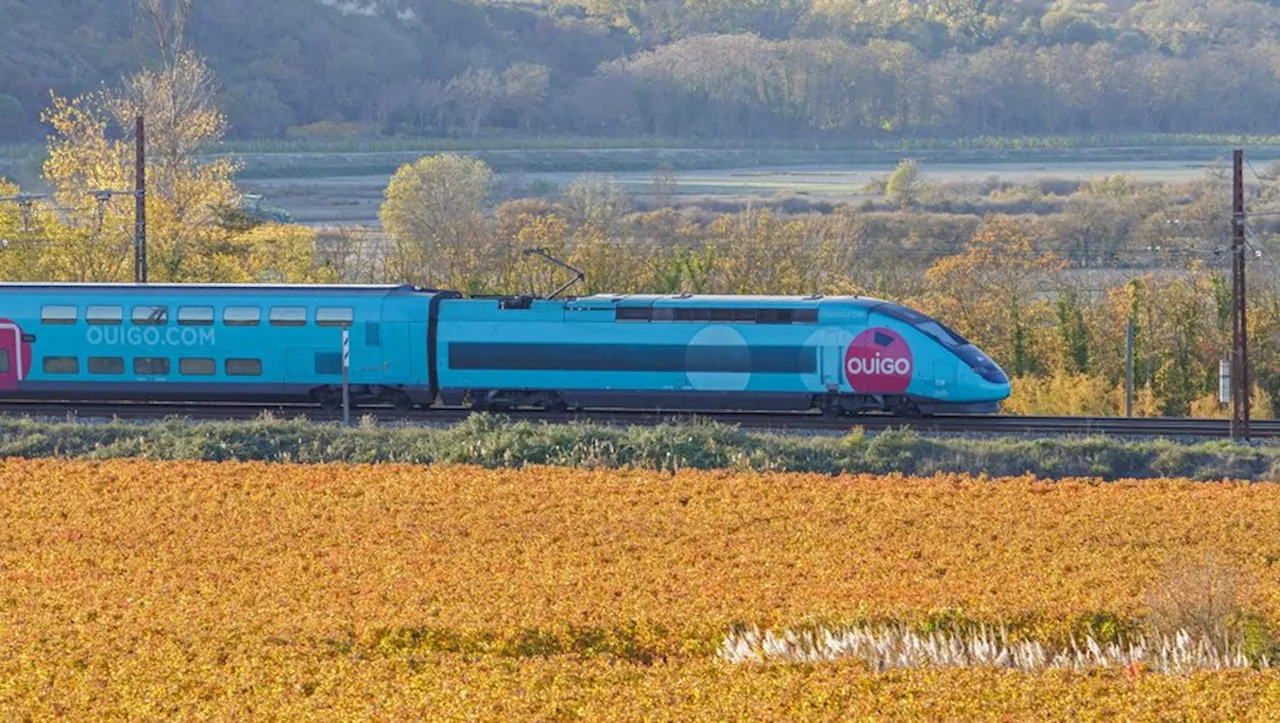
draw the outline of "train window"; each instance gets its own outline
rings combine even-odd
[[[170,371],[170,363],[168,358],[158,357],[136,357],[133,361],[133,372],[137,375],[168,375]]]
[[[621,321],[647,321],[651,318],[652,312],[651,307],[644,306],[642,307],[618,307],[616,310],[616,320]]]
[[[66,356],[54,356],[52,357],[44,357],[42,361],[42,369],[44,373],[51,374],[75,374],[79,373],[79,369],[78,358]]]
[[[141,305],[139,306],[134,306],[132,310],[132,322],[136,325],[164,325],[168,323],[168,310],[166,306]]]
[[[208,358],[179,358],[179,368],[180,374],[188,376],[209,376],[216,374],[216,364],[214,359]]]
[[[306,322],[306,311],[305,307],[272,307],[269,316],[269,321],[272,326],[303,326]]]
[[[93,305],[87,307],[86,314],[86,321],[88,324],[103,325],[116,325],[121,324],[123,316],[123,309],[119,306],[113,306]]]
[[[735,308],[713,307],[700,308],[692,307],[655,307],[651,309],[638,309],[632,308],[618,308],[617,318],[620,320],[645,318],[654,321],[676,321],[699,322],[790,324],[797,323],[816,324],[818,319],[818,309],[762,308]],[[642,310],[647,316],[640,316]]]
[[[10,371],[9,349],[0,349],[0,374],[7,373]]]
[[[90,357],[88,360],[88,373],[93,374],[117,375],[124,373],[124,362],[122,357]]]
[[[967,342],[963,338],[953,332],[949,329],[938,322],[930,320],[915,325],[917,329],[923,332],[946,347],[964,346]]]
[[[178,308],[178,325],[191,325],[208,326],[213,324],[214,318],[214,310],[212,306],[183,306]]]
[[[349,307],[319,307],[316,311],[315,320],[317,325],[322,326],[350,326],[353,320],[353,309]]]
[[[711,321],[711,310],[703,308],[676,308],[674,316],[675,321]]]
[[[365,329],[365,345],[371,347],[377,347],[381,346],[380,339],[380,325],[376,322],[366,322]]]
[[[314,359],[314,369],[316,375],[330,375],[334,376],[341,375],[342,369],[341,354],[337,352],[316,352]]]
[[[237,306],[229,306],[224,308],[223,315],[223,323],[227,326],[256,326],[260,323],[261,311],[259,307]]]
[[[77,319],[77,307],[72,305],[47,305],[42,307],[41,316],[41,322],[44,324],[74,324]]]
[[[227,375],[234,376],[259,376],[262,372],[262,368],[261,361],[257,359],[227,359],[225,362],[225,370]]]

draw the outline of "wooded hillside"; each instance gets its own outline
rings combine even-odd
[[[1272,132],[1280,105],[1280,10],[1268,3],[1245,0],[1114,0],[1110,2],[985,0],[592,0],[551,4],[465,0],[197,0],[187,31],[192,49],[207,57],[219,80],[233,138],[279,137],[320,121],[357,123],[365,133],[462,136],[505,133],[743,137],[870,137],[1169,132]],[[117,80],[148,62],[146,35],[126,0],[0,0],[0,141],[37,140],[44,134],[38,118],[51,90],[72,96]]]

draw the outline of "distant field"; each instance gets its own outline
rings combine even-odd
[[[481,158],[503,177],[503,195],[552,195],[582,173],[612,174],[627,191],[642,198],[652,191],[653,172],[667,164],[677,170],[677,196],[683,200],[762,200],[790,194],[817,201],[856,202],[864,198],[860,190],[870,178],[887,175],[902,158],[920,159],[930,180],[937,182],[979,181],[994,175],[1009,182],[1039,178],[1075,180],[1128,172],[1141,180],[1164,181],[1197,177],[1215,163],[1225,168],[1230,148],[1243,146],[1257,171],[1280,156],[1280,136],[1228,136],[1166,135],[1023,138],[930,139],[821,143],[794,140],[720,141],[710,140],[551,138],[273,140],[225,143],[216,151],[241,162],[240,182],[247,192],[263,194],[267,204],[284,208],[300,222],[315,224],[376,224],[383,189],[395,169],[425,155],[442,152],[469,153]],[[39,190],[40,145],[0,146],[0,177],[16,178],[27,189]]]
[[[867,181],[890,174],[898,160],[894,159],[866,163],[762,166],[676,171],[676,197],[681,200],[766,200],[789,194],[813,200],[846,203],[869,198],[861,192]],[[242,184],[249,192],[263,194],[270,204],[287,209],[299,222],[331,224],[374,224],[391,170],[372,174],[358,168],[356,173],[313,176],[244,177]],[[1005,181],[1021,182],[1039,179],[1083,180],[1126,172],[1144,181],[1178,181],[1199,177],[1218,160],[1211,155],[1174,160],[1131,161],[1099,160],[1068,162],[999,162],[991,163],[923,162],[927,179],[939,183],[981,181],[995,175]],[[584,171],[521,171],[517,169],[503,172],[504,192],[511,195],[555,194]],[[611,174],[628,193],[642,198],[653,193],[653,171],[590,169],[585,171]]]

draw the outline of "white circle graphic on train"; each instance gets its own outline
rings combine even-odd
[[[716,357],[722,358],[726,355],[738,355],[745,361],[742,366],[746,367],[750,359],[750,353],[746,340],[738,330],[728,326],[709,326],[698,331],[690,341],[686,353],[686,369],[696,369],[704,358],[696,348],[700,346],[717,347]],[[747,389],[751,376],[749,372],[715,371],[691,371],[686,372],[691,389],[702,391],[741,391]]]
[[[852,342],[854,335],[847,330],[836,327],[825,327],[816,330],[809,334],[802,345],[814,355],[812,371],[799,374],[804,390],[814,392],[831,392],[840,391],[844,377],[844,353],[847,346]]]
[[[214,329],[205,328],[177,327],[160,328],[156,327],[132,327],[124,328],[116,326],[90,326],[86,332],[86,342],[92,346],[108,345],[147,346],[196,347],[216,344]]]

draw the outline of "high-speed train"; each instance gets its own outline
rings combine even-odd
[[[1011,388],[1000,366],[942,323],[900,305],[862,297],[704,296],[603,294],[558,300],[528,297],[464,298],[457,293],[404,286],[0,284],[0,400],[55,400],[313,402],[332,409],[341,400],[342,331],[348,334],[348,374],[352,403],[420,407],[702,410],[818,410],[831,414],[875,412],[899,414],[995,413]]]

